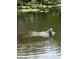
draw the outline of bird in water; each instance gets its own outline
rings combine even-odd
[[[46,37],[53,37],[51,36],[56,34],[55,33],[52,28],[50,28],[46,31],[38,32],[34,31],[30,34],[33,36],[37,36]]]
[[[48,29],[49,37],[52,37],[52,33],[53,29],[51,28]]]

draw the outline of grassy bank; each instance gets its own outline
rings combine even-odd
[[[60,4],[54,5],[37,5],[33,4],[29,6],[18,6],[17,8],[18,12],[49,12],[51,8],[52,9],[54,8],[57,9],[55,8],[59,9],[58,8],[60,9],[61,5]]]

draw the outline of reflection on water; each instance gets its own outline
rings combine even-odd
[[[27,58],[31,59],[29,58],[36,59],[34,58],[41,59],[46,59],[50,58],[59,59],[60,53],[59,54],[60,50],[59,52],[60,47],[56,46],[56,44],[50,39],[51,40],[46,39],[45,41],[31,42],[33,43],[29,42],[31,43],[19,44],[18,47],[18,58]]]
[[[17,41],[17,59],[60,59],[60,48],[61,50],[60,44],[61,40],[60,42],[60,19],[58,15],[47,14],[43,13],[42,14],[38,13],[27,13],[23,14],[19,14],[18,17],[18,23],[17,25],[18,29],[17,38],[18,36]],[[43,31],[47,31],[49,27],[53,27],[54,31],[53,33],[54,33],[52,37],[51,38],[49,37],[43,37],[43,35],[42,36],[38,36],[40,35],[42,35],[38,33],[40,33],[44,34],[44,36],[47,35],[47,34],[48,33]],[[35,36],[33,36],[35,33],[38,34],[39,34],[39,35]],[[32,36],[30,35],[31,32]],[[33,32],[34,31],[35,31],[37,32]]]

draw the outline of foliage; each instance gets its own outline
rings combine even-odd
[[[46,10],[46,12],[51,11],[53,11],[55,9],[57,12],[60,11],[61,6],[60,8],[61,0],[17,0],[17,7],[19,11],[21,10],[31,12],[29,11],[34,11],[35,13],[35,9],[37,13],[37,10],[45,12]]]
[[[31,2],[31,3],[35,3],[44,4],[54,4],[52,5],[57,4],[58,4],[62,1],[60,0],[17,0],[17,4],[24,5],[26,5]]]

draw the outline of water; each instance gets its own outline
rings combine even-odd
[[[17,59],[60,59],[61,55],[61,26],[60,28],[61,24],[61,20],[59,15],[55,13],[48,13],[50,14],[44,13],[35,13],[31,12],[29,13],[20,13],[18,14],[17,27]],[[51,26],[53,29],[53,31],[54,35],[53,33],[52,37],[46,36],[47,35],[46,33],[48,32],[46,32]],[[36,33],[36,36],[33,34]],[[42,33],[42,35],[40,34],[38,33]]]

